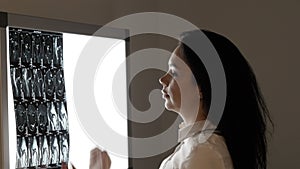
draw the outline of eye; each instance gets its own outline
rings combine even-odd
[[[172,69],[170,69],[169,72],[173,77],[176,77],[177,75],[177,73]]]

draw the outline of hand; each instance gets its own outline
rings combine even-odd
[[[63,161],[61,169],[68,169],[68,164],[64,162]],[[72,163],[71,164],[71,169],[76,169]]]
[[[111,161],[109,155],[104,151],[99,150],[101,149],[95,148],[92,151],[91,149],[90,156],[90,164],[89,168],[92,169],[109,169],[111,165]]]

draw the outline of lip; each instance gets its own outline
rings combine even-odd
[[[168,99],[170,96],[166,94],[162,94],[164,95],[162,96],[164,99]]]
[[[162,94],[162,97],[165,99],[171,97],[167,94],[168,93],[163,90],[161,90]]]

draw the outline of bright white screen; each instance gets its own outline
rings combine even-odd
[[[66,93],[68,108],[70,127],[70,162],[74,164],[78,169],[83,169],[89,167],[89,160],[90,150],[96,147],[94,143],[90,140],[82,128],[79,122],[75,113],[74,103],[73,96],[73,80],[75,68],[78,58],[86,44],[90,40],[91,36],[64,33],[63,36],[64,60],[64,68],[66,88]],[[112,58],[113,62],[108,62],[104,65],[107,70],[106,77],[101,77],[105,79],[109,79],[114,76],[115,69],[119,67],[120,64],[124,62],[126,57],[125,46],[125,41],[116,39],[97,37],[92,38],[100,38],[96,40],[100,48],[106,44],[113,44],[105,57],[108,59]],[[111,112],[108,114],[101,114],[108,125],[118,133],[122,135],[127,136],[127,124],[126,119],[122,118],[118,114],[115,109],[111,103],[111,100],[107,100],[107,105],[109,105],[106,112]],[[113,154],[109,154],[112,162],[111,169],[128,169],[128,158],[114,156]],[[124,74],[124,77],[121,82],[124,86],[124,90],[122,96],[126,106],[126,70],[123,70]],[[98,96],[102,94],[96,91],[95,91],[95,95],[96,103],[100,100]],[[126,150],[128,151],[128,143],[121,143]],[[96,74],[95,81],[95,85],[99,84],[97,76],[99,74]],[[121,67],[124,69],[126,67]]]

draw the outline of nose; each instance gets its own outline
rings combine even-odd
[[[159,80],[160,84],[163,86],[167,86],[169,83],[169,81],[171,77],[168,73],[164,74]]]

